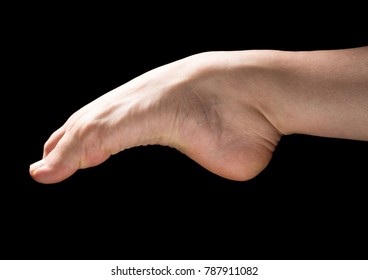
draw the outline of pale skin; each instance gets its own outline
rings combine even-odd
[[[242,51],[208,52],[193,55],[152,70],[103,95],[74,113],[63,126],[54,132],[44,145],[43,159],[30,166],[30,174],[37,181],[43,183],[57,183],[69,177],[79,169],[92,167],[104,162],[112,155],[132,147],[155,144],[174,147],[213,173],[232,180],[248,180],[259,174],[268,164],[281,136],[291,134],[303,134],[368,141],[368,46],[349,49],[293,52],[270,50],[248,50]]]

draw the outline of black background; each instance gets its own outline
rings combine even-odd
[[[28,174],[28,165],[41,158],[44,141],[76,110],[108,91],[153,68],[201,51],[260,49],[301,50],[334,49],[367,45],[367,38],[363,20],[355,10],[337,14],[332,11],[318,13],[316,7],[303,13],[298,9],[282,14],[272,12],[272,6],[254,10],[230,5],[225,8],[221,5],[200,11],[195,7],[147,7],[143,3],[141,7],[53,7],[29,7],[15,8],[15,16],[4,25],[6,34],[4,57],[6,67],[3,109],[3,155],[2,182],[0,190],[1,236],[0,259],[367,259],[367,168],[368,146],[366,142],[299,135],[283,137],[269,165],[259,176],[247,182],[234,182],[214,175],[174,149],[157,146],[131,148],[114,156],[100,166],[79,171],[61,184],[44,185],[34,182]]]

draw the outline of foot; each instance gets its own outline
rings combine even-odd
[[[234,180],[248,180],[263,170],[270,160],[281,134],[270,122],[260,105],[259,90],[253,74],[239,63],[237,52],[210,52],[196,55],[156,68],[109,92],[85,106],[71,116],[61,128],[54,132],[45,144],[43,158],[30,166],[30,174],[37,181],[43,183],[55,183],[64,180],[80,169],[95,166],[105,161],[112,155],[131,147],[152,144],[166,145],[176,148],[210,171],[223,177]]]

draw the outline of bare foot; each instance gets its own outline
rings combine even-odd
[[[270,160],[281,134],[271,123],[266,116],[260,103],[259,93],[260,89],[252,71],[238,62],[236,52],[211,52],[196,55],[156,68],[109,92],[85,106],[71,116],[62,127],[53,133],[45,145],[43,159],[30,166],[30,174],[37,181],[43,183],[55,183],[66,179],[79,169],[95,166],[102,163],[112,155],[131,147],[152,144],[168,145],[179,150],[212,172],[229,179],[238,180],[246,180],[255,176],[264,169]],[[251,53],[244,52],[244,59]]]

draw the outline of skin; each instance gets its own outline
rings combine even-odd
[[[297,133],[368,141],[368,46],[350,49],[296,52],[269,50],[256,50],[200,53],[154,69],[103,95],[74,113],[63,126],[54,132],[45,144],[43,158],[30,166],[30,173],[34,180],[43,183],[55,183],[64,180],[80,169],[95,166],[105,161],[112,155],[131,147],[155,144],[174,147],[213,173],[229,179],[242,181],[253,178],[267,166],[282,135]]]

